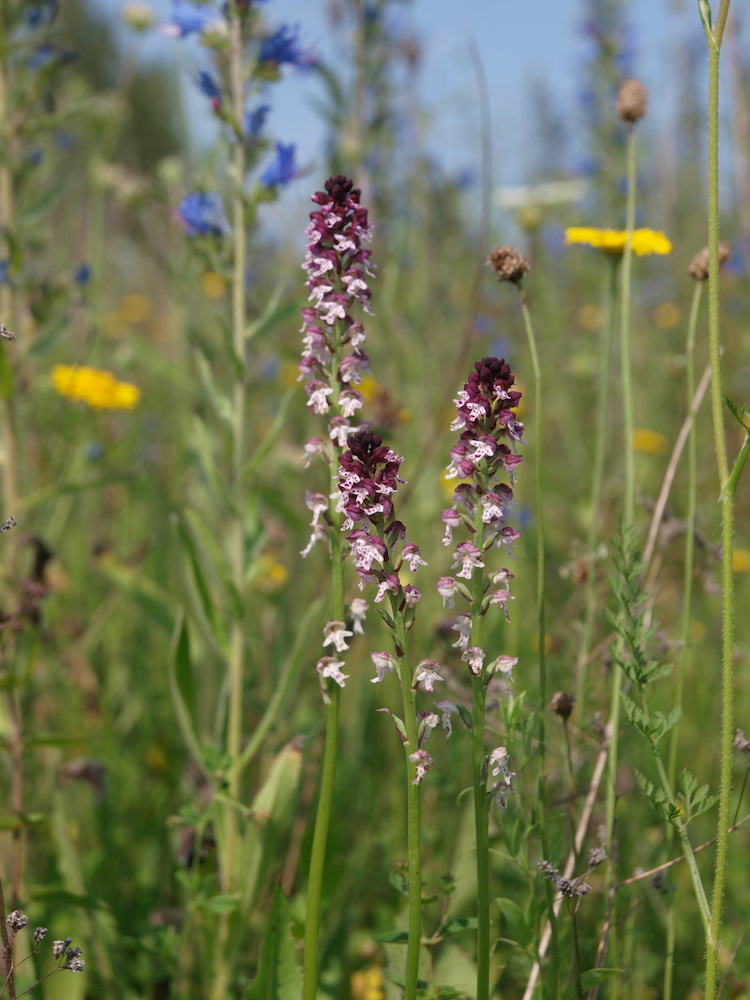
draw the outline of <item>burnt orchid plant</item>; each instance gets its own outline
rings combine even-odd
[[[353,420],[365,401],[358,387],[370,363],[363,347],[366,335],[363,322],[352,314],[359,308],[369,314],[370,291],[367,280],[375,275],[367,246],[372,237],[367,211],[360,203],[360,192],[350,179],[340,175],[329,178],[312,199],[316,206],[306,229],[308,243],[304,265],[311,305],[303,307],[303,345],[300,369],[311,413],[326,419],[326,433],[309,440],[304,449],[308,467],[317,456],[325,462],[329,473],[326,492],[306,492],[306,504],[312,515],[310,539],[302,554],[306,557],[318,542],[327,541],[331,559],[330,619],[325,625],[322,645],[324,652],[317,664],[322,695],[327,707],[325,747],[320,790],[311,855],[305,935],[303,996],[312,1000],[317,994],[320,907],[338,747],[340,694],[346,678],[339,655],[349,648],[347,640],[356,632],[362,632],[362,621],[369,607],[363,598],[356,598],[348,609],[353,628],[347,628],[344,598],[344,543],[342,535],[343,512],[333,498],[338,496],[339,466],[349,435],[356,430]]]
[[[489,998],[490,921],[489,854],[489,810],[493,801],[504,811],[512,779],[506,747],[498,747],[487,756],[485,734],[485,709],[488,687],[494,677],[507,686],[518,658],[505,654],[490,657],[485,647],[485,617],[493,609],[502,611],[507,621],[513,574],[508,568],[489,564],[497,550],[509,557],[520,533],[505,521],[506,511],[513,498],[516,468],[522,459],[515,449],[522,440],[523,426],[515,416],[522,394],[514,388],[515,376],[504,359],[486,357],[477,363],[456,400],[457,416],[450,428],[462,432],[452,450],[446,477],[460,479],[453,495],[453,506],[441,514],[445,526],[444,545],[453,547],[453,575],[441,578],[437,586],[445,604],[453,607],[458,598],[466,609],[459,614],[453,627],[458,634],[455,644],[469,670],[472,690],[472,714],[461,713],[471,731],[477,882],[477,1000]],[[454,531],[462,537],[456,543]]]

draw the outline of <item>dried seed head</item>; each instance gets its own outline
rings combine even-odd
[[[45,938],[48,932],[48,929],[44,927],[36,927],[34,934],[34,941],[37,945]]]
[[[601,846],[590,849],[588,860],[589,869],[592,870],[602,863],[607,859],[607,855],[605,849]]]
[[[572,713],[575,702],[575,696],[567,692],[559,691],[554,694],[549,707],[559,716],[564,720],[568,719]]]
[[[28,922],[28,917],[17,910],[13,910],[6,918],[6,922],[14,932],[17,932],[23,928]]]
[[[697,281],[704,281],[708,279],[709,273],[709,252],[708,247],[705,247],[695,255],[688,268],[688,273]],[[719,244],[718,253],[719,265],[720,269],[726,264],[730,256],[730,248],[728,242],[722,241]]]
[[[530,269],[529,263],[521,253],[508,245],[503,244],[495,248],[488,256],[487,263],[492,266],[500,281],[505,281],[519,284]]]
[[[646,87],[638,80],[634,78],[628,78],[622,83],[618,92],[616,103],[616,114],[622,121],[632,125],[645,116],[647,111],[648,95]]]

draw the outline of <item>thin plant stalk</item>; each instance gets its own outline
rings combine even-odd
[[[407,852],[408,874],[408,936],[404,1000],[416,1000],[417,993],[421,937],[421,812],[420,785],[410,780],[411,768],[410,755],[419,744],[416,702],[416,692],[412,684],[411,672],[408,666],[408,637],[403,615],[398,613],[394,617],[396,629],[395,638],[402,655],[398,657],[398,673],[401,688],[407,741],[404,746],[407,782]]]
[[[716,864],[711,909],[710,929],[706,960],[705,993],[706,1000],[716,1000],[718,948],[721,936],[723,900],[726,881],[730,813],[732,748],[734,667],[733,660],[735,603],[732,558],[734,515],[734,488],[729,488],[729,466],[725,433],[721,362],[719,275],[719,77],[721,44],[729,10],[729,0],[721,0],[715,27],[711,22],[711,12],[708,0],[699,0],[699,9],[705,30],[709,55],[708,131],[708,232],[709,266],[708,312],[709,316],[709,353],[712,371],[711,386],[712,419],[721,493],[722,537],[722,711],[719,815]]]
[[[633,402],[630,332],[630,301],[632,266],[632,239],[635,222],[636,172],[635,128],[631,125],[628,130],[626,164],[627,193],[626,198],[626,240],[623,254],[620,293],[620,369],[623,410],[623,424],[625,475],[623,518],[626,525],[633,524],[635,500],[635,472],[633,446],[634,409]],[[606,844],[609,861],[605,877],[605,896],[608,897],[613,873],[613,844],[616,802],[616,785],[618,757],[620,705],[622,686],[622,669],[615,662],[612,668],[609,722],[610,738],[606,803]]]
[[[681,648],[678,662],[675,692],[675,707],[682,707],[685,673],[689,652],[695,543],[694,537],[695,529],[697,486],[697,451],[694,421],[691,420],[687,443],[688,477],[687,491],[686,534],[683,581],[683,611],[681,629]],[[686,394],[688,413],[692,413],[695,390],[695,338],[699,309],[702,293],[702,282],[696,280],[691,305],[686,342]],[[664,1000],[672,1000],[674,954],[676,935],[676,910],[673,902],[668,906],[666,948],[663,993]],[[670,784],[674,787],[677,765],[678,737],[679,727],[672,729],[669,748],[667,772]],[[674,843],[674,827],[669,827],[668,843]]]
[[[546,803],[545,780],[546,752],[546,727],[545,714],[547,703],[545,586],[545,549],[544,534],[541,448],[543,419],[543,381],[535,334],[525,294],[519,283],[518,288],[524,324],[531,357],[534,380],[534,414],[535,420],[534,443],[535,465],[535,526],[537,546],[537,586],[539,693],[541,710],[538,714],[538,816],[543,856],[548,859],[550,853],[546,825]],[[553,899],[552,885],[545,879],[545,886],[552,930],[553,971],[556,995],[560,993],[560,971],[557,931],[557,922],[552,903]]]
[[[326,714],[326,734],[319,795],[310,860],[305,928],[303,971],[303,1000],[315,1000],[317,993],[321,904],[327,846],[333,800],[335,772],[338,756],[340,687],[333,682],[329,687]],[[331,545],[332,621],[344,621],[344,590],[342,540],[339,523],[335,520],[329,535]],[[336,488],[337,482],[334,470],[332,477],[332,490]]]
[[[14,200],[13,181],[10,160],[13,143],[12,109],[10,105],[10,62],[8,48],[8,19],[10,11],[6,4],[0,4],[0,231],[10,235],[14,227]],[[19,497],[17,457],[19,452],[14,411],[14,393],[12,364],[6,347],[0,356],[0,393],[2,397],[2,409],[0,413],[4,454],[2,483],[3,519],[17,513],[19,509]],[[15,298],[11,281],[0,283],[0,321],[13,330],[15,321]],[[12,578],[17,548],[16,538],[10,538],[4,547],[4,565],[7,576]]]
[[[476,1000],[488,1000],[490,993],[490,915],[489,892],[489,822],[487,792],[487,769],[485,745],[485,720],[486,686],[484,676],[472,675],[472,769],[477,881],[477,976]],[[483,617],[481,613],[481,604],[483,593],[483,578],[481,569],[475,568],[472,575],[471,645],[483,649]],[[477,503],[474,519],[475,532],[481,537],[482,525],[480,507]]]
[[[232,146],[231,161],[233,180],[232,219],[233,227],[233,268],[231,298],[232,351],[240,372],[235,377],[233,393],[232,466],[231,492],[234,509],[230,532],[230,561],[232,580],[238,594],[244,592],[245,556],[245,506],[244,485],[246,390],[244,366],[246,318],[246,249],[244,181],[245,173],[245,154],[242,141],[237,137]],[[239,762],[242,745],[242,712],[244,673],[244,623],[236,617],[231,628],[229,648],[229,681],[227,735],[227,750],[231,762],[228,777],[228,801],[224,811],[221,868],[223,891],[233,893],[238,891],[238,871],[239,839],[237,801],[239,797],[241,773]],[[244,106],[241,14],[233,9],[230,25],[230,49],[229,58],[232,107],[236,120],[241,122]],[[217,939],[217,967],[213,978],[212,999],[219,1000],[226,996],[230,976],[229,959],[230,914],[221,914]]]
[[[604,301],[604,318],[602,334],[600,376],[597,409],[597,424],[591,485],[589,533],[587,543],[588,569],[584,623],[579,652],[576,697],[577,717],[584,722],[585,714],[587,663],[592,641],[596,604],[595,552],[598,538],[606,444],[607,419],[609,403],[609,387],[617,282],[621,257],[617,254],[607,254],[608,263]]]

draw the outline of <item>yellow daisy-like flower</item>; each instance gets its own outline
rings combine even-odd
[[[586,245],[612,253],[620,254],[624,251],[627,239],[627,231],[622,230],[602,229],[590,227],[572,227],[565,230],[565,240],[567,245],[580,244]],[[632,236],[632,251],[639,256],[654,254],[666,255],[672,251],[672,244],[663,232],[645,228],[634,230]]]
[[[750,572],[750,550],[746,549],[735,549],[732,554],[732,559],[733,571],[736,573]]]
[[[666,453],[669,447],[669,442],[665,436],[657,432],[643,428],[634,428],[632,436],[632,446],[635,451],[658,456]]]
[[[141,393],[138,387],[129,383],[121,382],[110,372],[85,366],[54,365],[51,374],[51,381],[56,391],[61,395],[73,401],[83,402],[93,409],[129,410],[134,408],[140,400]]]

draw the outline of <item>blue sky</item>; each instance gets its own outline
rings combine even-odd
[[[586,43],[581,29],[586,13],[585,0],[416,0],[401,7],[399,16],[405,28],[419,40],[422,56],[416,100],[427,113],[427,144],[431,152],[449,172],[477,169],[480,161],[480,127],[476,101],[476,83],[470,52],[472,42],[480,53],[492,102],[494,178],[496,185],[516,185],[528,180],[530,129],[529,89],[533,79],[542,79],[555,96],[558,108],[575,120]],[[631,0],[627,5],[635,54],[635,73],[646,83],[650,94],[650,121],[667,122],[679,97],[674,83],[676,62],[685,44],[700,44],[703,37],[695,0]],[[312,107],[321,87],[313,74],[290,73],[274,90],[270,130],[280,141],[297,143],[300,162],[311,166],[316,176],[326,131]],[[304,43],[325,58],[348,65],[346,47],[340,35],[332,36],[326,15],[329,0],[269,0],[263,7],[270,25],[299,24]],[[195,71],[199,49],[171,39],[154,38],[144,46],[146,58],[177,58]],[[204,98],[188,86],[198,136],[210,139],[212,123]],[[90,0],[97,8],[116,14],[124,0]],[[152,9],[167,18],[170,0],[151,0]],[[306,192],[290,191],[287,197],[294,203],[305,197]]]

